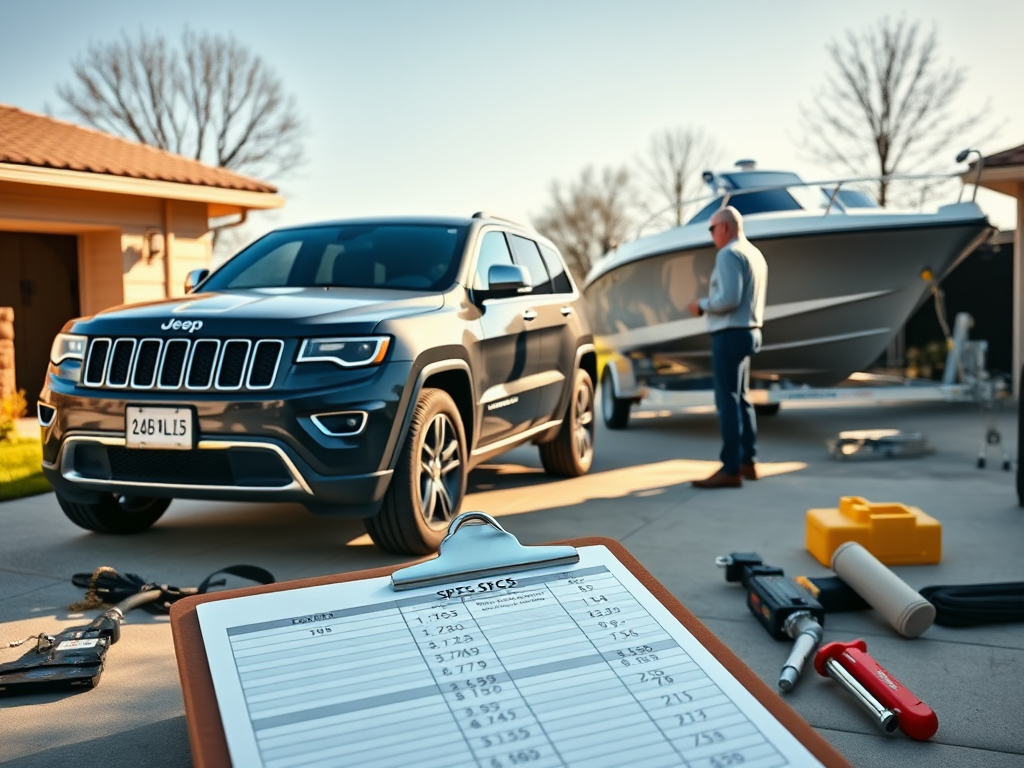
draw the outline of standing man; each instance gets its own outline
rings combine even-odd
[[[715,398],[723,444],[720,456],[722,466],[712,477],[692,482],[696,488],[740,488],[744,479],[756,481],[756,417],[748,396],[750,358],[760,348],[767,282],[767,264],[762,254],[744,235],[741,214],[732,206],[719,209],[712,217],[709,230],[718,252],[710,281],[710,296],[690,302],[688,309],[692,316],[705,315],[712,342],[712,364]]]

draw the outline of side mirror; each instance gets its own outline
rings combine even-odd
[[[210,275],[210,269],[200,269],[196,270],[188,271],[184,284],[185,293],[190,293]]]
[[[505,297],[532,292],[529,275],[525,267],[512,264],[499,264],[490,266],[488,273],[488,288],[486,294],[486,298]]]

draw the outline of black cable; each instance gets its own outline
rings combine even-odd
[[[925,587],[919,593],[937,607],[935,623],[952,627],[964,627],[998,623],[1024,622],[1024,582],[1009,582],[969,585],[941,585]]]
[[[88,589],[86,600],[73,606],[76,610],[85,610],[119,602],[137,594],[159,589],[160,595],[132,606],[144,605],[147,611],[157,614],[167,614],[172,604],[183,597],[206,593],[210,587],[224,585],[225,579],[213,579],[220,574],[230,574],[262,584],[274,583],[274,577],[266,570],[256,566],[242,564],[226,567],[211,574],[197,587],[181,588],[169,585],[152,583],[133,573],[122,574],[109,567],[98,568],[95,572],[74,574],[72,580],[75,585]]]

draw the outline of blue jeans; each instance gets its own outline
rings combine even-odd
[[[738,474],[741,463],[754,463],[756,456],[756,419],[753,407],[748,399],[750,360],[761,344],[761,333],[759,329],[728,329],[712,333],[712,364],[715,398],[723,444],[720,456],[723,471],[728,474]]]

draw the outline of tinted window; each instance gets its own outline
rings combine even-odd
[[[204,288],[210,290],[230,288],[338,286],[343,287],[415,290],[442,290],[454,283],[466,235],[466,227],[419,224],[385,223],[381,224],[350,224],[277,231],[269,234],[241,252],[210,277]]]
[[[556,293],[567,293],[571,294],[573,291],[573,286],[564,266],[562,259],[554,250],[544,245],[540,245],[541,252],[552,280],[553,290]]]
[[[775,211],[796,210],[802,210],[802,206],[784,189],[779,189],[732,195],[729,200],[729,205],[735,208],[743,215]],[[706,206],[686,223],[694,223],[709,220],[716,210],[720,209],[722,202],[722,198],[718,198]]]
[[[226,287],[233,288],[248,288],[261,287],[269,285],[285,285],[301,246],[301,242],[292,240],[262,254],[251,263],[248,268],[235,276]]]
[[[847,189],[840,189],[836,198],[844,208],[878,208],[877,203],[871,196],[859,190]],[[826,193],[832,195],[829,189]]]
[[[517,235],[510,235],[514,255],[516,263],[526,268],[530,275],[533,294],[551,294],[551,284],[547,269],[537,245],[534,241]]]

